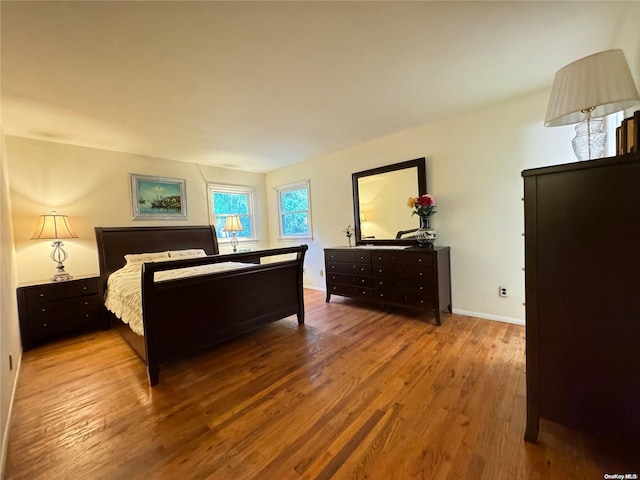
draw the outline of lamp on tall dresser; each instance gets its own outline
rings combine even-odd
[[[237,246],[239,242],[235,232],[244,230],[243,229],[242,225],[238,216],[236,215],[231,215],[226,217],[226,222],[223,231],[228,232],[232,232],[232,236],[230,242],[233,248],[234,254],[237,250]]]
[[[51,280],[56,281],[65,281],[74,278],[65,271],[63,263],[68,257],[67,252],[62,248],[63,244],[62,239],[71,238],[78,238],[71,228],[67,215],[58,215],[54,210],[50,215],[40,215],[39,223],[35,232],[31,238],[32,240],[45,239],[51,239],[54,249],[50,256],[53,261],[57,263],[57,270]]]
[[[636,105],[640,102],[640,98],[624,54],[622,50],[607,50],[577,60],[560,69],[555,76],[544,124],[549,127],[576,124],[576,136],[572,141],[573,152],[580,161],[603,157],[606,143],[606,133],[603,128],[603,117]]]

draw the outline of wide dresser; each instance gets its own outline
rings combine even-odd
[[[330,301],[331,295],[337,295],[364,299],[386,304],[403,306],[435,313],[436,324],[441,325],[441,312],[451,312],[450,248],[442,246],[431,248],[412,247],[400,248],[359,246],[361,247],[341,247],[325,249],[326,289],[326,302]]]

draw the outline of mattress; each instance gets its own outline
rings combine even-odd
[[[144,335],[144,329],[142,311],[141,288],[142,262],[128,264],[111,274],[108,279],[105,297],[105,307],[130,327],[132,331],[139,335]],[[231,262],[224,262],[155,272],[155,283],[176,279],[245,268],[256,265],[247,263]]]

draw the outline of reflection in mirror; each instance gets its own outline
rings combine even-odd
[[[411,211],[406,204],[407,198],[417,195],[417,168],[410,168],[366,177],[358,178],[360,210],[361,238],[395,239],[398,231],[405,230],[413,227],[416,223],[416,219],[411,217]]]
[[[353,174],[354,216],[356,244],[415,244],[415,239],[396,239],[398,232],[409,230],[409,237],[411,231],[419,226],[419,219],[411,214],[411,210],[407,206],[407,199],[426,193],[426,173],[425,158],[420,158]]]

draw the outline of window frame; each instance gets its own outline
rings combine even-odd
[[[279,234],[278,240],[313,240],[311,197],[310,180],[303,180],[275,187],[277,198],[276,197],[278,213]],[[308,233],[300,235],[288,235],[283,232],[283,215],[302,212],[306,212],[307,216]],[[302,210],[294,212],[283,212],[282,198],[283,194],[292,191],[300,190],[305,188],[307,191],[308,206],[307,210]]]
[[[257,229],[256,190],[255,187],[231,184],[223,184],[211,182],[207,182],[207,192],[209,211],[209,223],[215,227],[217,240],[219,244],[230,244],[233,236],[222,236],[224,232],[219,232],[216,223],[216,218],[214,200],[214,193],[248,194],[249,198],[248,204],[249,210],[248,216],[251,225],[252,237],[235,235],[239,243],[248,242],[254,242],[259,241]],[[239,216],[245,216],[244,213]]]

